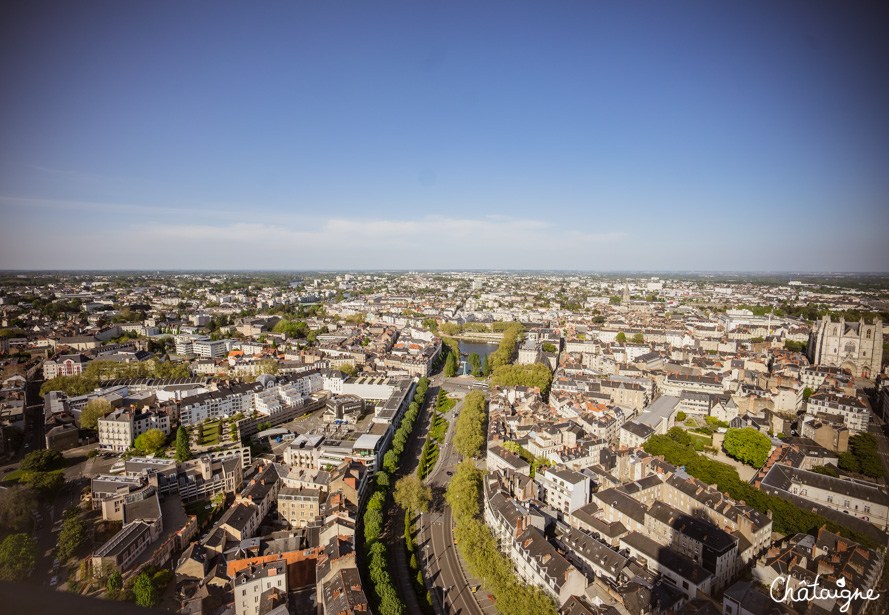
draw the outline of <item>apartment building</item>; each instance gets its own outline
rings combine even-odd
[[[653,429],[647,425],[635,422],[627,422],[622,425],[619,434],[619,446],[622,448],[636,448],[641,446],[655,433]]]
[[[687,599],[691,600],[698,597],[699,592],[710,596],[713,590],[713,575],[692,560],[660,544],[642,533],[633,531],[621,538],[620,543],[621,547],[627,549],[629,553],[640,564],[655,572],[659,573],[673,585],[684,593]]]
[[[492,473],[503,469],[507,469],[527,475],[530,475],[530,464],[516,454],[497,445],[489,446],[486,453],[486,468],[488,472]]]
[[[296,467],[307,468],[321,468],[320,462],[321,454],[321,447],[325,440],[324,435],[312,434],[300,434],[293,439],[284,451],[283,455],[285,464]]]
[[[712,585],[714,590],[718,590],[726,586],[737,575],[741,563],[738,551],[738,538],[710,524],[685,514],[666,503],[655,500],[646,513],[646,535],[698,564],[713,575]]]
[[[142,409],[138,410],[133,407],[116,409],[98,421],[98,431],[100,448],[123,453],[134,445],[136,438],[152,429],[158,429],[166,435],[170,434],[172,429],[170,413],[167,408],[162,407]]]
[[[208,342],[211,340],[208,336],[196,334],[179,334],[174,337],[176,354],[181,355],[194,355],[196,354],[194,346],[195,342]]]
[[[834,395],[824,392],[818,392],[809,397],[806,406],[806,413],[811,416],[826,414],[841,417],[845,425],[853,435],[867,431],[870,420],[870,413],[867,407],[862,401],[855,397],[839,395]]]
[[[229,417],[238,414],[249,414],[253,411],[255,393],[262,390],[262,385],[257,383],[234,384],[230,387],[221,387],[217,390],[190,396],[180,400],[180,420],[182,424],[188,426],[198,424],[208,419],[212,420],[224,417]]]
[[[192,342],[192,353],[202,358],[208,358],[215,359],[225,357],[227,353],[226,340],[197,339]]]
[[[130,477],[145,477],[149,483],[157,487],[160,493],[178,493],[184,502],[202,499],[209,499],[220,493],[236,493],[243,485],[243,466],[240,452],[230,452],[219,458],[206,456],[180,463],[170,459],[158,458],[132,458],[125,461],[124,475]]]
[[[338,569],[320,583],[322,588],[318,595],[323,603],[324,615],[359,615],[369,613],[368,600],[364,591],[358,569],[354,567]]]
[[[668,373],[664,378],[663,384],[660,389],[663,394],[679,397],[683,391],[699,392],[717,394],[723,393],[724,389],[723,383],[721,379],[716,377],[686,375],[674,373]]]
[[[263,597],[276,592],[286,595],[288,590],[286,561],[275,561],[256,566],[251,565],[237,573],[232,583],[234,594],[236,615],[260,615],[260,607]]]
[[[590,478],[583,474],[571,470],[551,468],[547,467],[537,473],[535,479],[540,489],[541,498],[546,504],[563,513],[568,514],[590,502],[591,486]]]
[[[535,527],[529,527],[519,534],[511,543],[508,554],[516,569],[517,576],[524,582],[538,586],[555,599],[557,605],[562,605],[573,595],[582,595],[587,585],[587,578],[551,545],[542,532]]]
[[[279,518],[292,527],[305,527],[312,522],[320,515],[323,495],[321,489],[283,487],[278,491],[277,503]]]
[[[717,489],[710,486],[681,472],[677,472],[665,480],[658,499],[687,514],[707,522],[729,533],[742,535],[750,545],[748,549],[739,550],[739,554],[745,563],[769,546],[772,528],[772,521],[770,517],[734,500]]]
[[[855,518],[869,522],[884,531],[889,527],[889,494],[885,488],[869,482],[846,478],[837,478],[781,464],[774,464],[762,480],[760,486],[765,491],[778,494],[787,493]]]

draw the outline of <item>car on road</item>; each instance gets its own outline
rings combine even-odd
[[[55,588],[58,584],[58,578],[57,576],[53,576],[50,581],[50,587]]]
[[[451,471],[447,471],[446,475],[450,477],[453,476],[453,472]]]

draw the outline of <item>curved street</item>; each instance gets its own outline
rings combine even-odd
[[[490,595],[479,587],[480,583],[469,575],[454,543],[453,522],[450,508],[444,500],[444,493],[450,478],[449,474],[461,459],[453,445],[455,419],[463,405],[462,398],[469,387],[457,386],[461,398],[452,410],[445,415],[450,424],[445,441],[441,447],[438,462],[426,482],[433,489],[433,502],[430,512],[421,516],[417,541],[423,557],[421,561],[437,612],[447,615],[493,615],[498,612]],[[450,393],[451,382],[447,381],[444,386]],[[478,588],[476,592],[471,591],[473,587]]]

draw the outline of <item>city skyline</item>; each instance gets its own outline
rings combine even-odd
[[[889,133],[885,9],[875,3],[843,8],[829,3],[792,2],[776,6],[716,6],[695,1],[658,6],[565,5],[545,7],[524,3],[437,6],[268,4],[258,7],[224,3],[154,4],[83,2],[15,6],[0,26],[0,82],[10,94],[0,101],[0,215],[0,264],[4,269],[275,270],[483,270],[887,272]]]

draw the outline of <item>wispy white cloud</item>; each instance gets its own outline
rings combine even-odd
[[[6,195],[0,195],[0,207],[7,209],[38,208],[61,210],[73,212],[90,212],[112,214],[167,215],[184,216],[182,215],[209,216],[237,219],[243,217],[243,211],[232,209],[211,209],[170,206],[142,205],[138,204],[115,202],[67,200],[61,199],[44,199]]]
[[[4,233],[0,256],[8,268],[156,268],[248,268],[279,269],[342,268],[438,268],[461,267],[532,268],[553,267],[559,258],[566,268],[582,266],[573,260],[605,255],[610,246],[619,245],[627,236],[621,232],[589,232],[561,229],[546,221],[529,219],[501,219],[428,216],[420,219],[406,220],[333,218],[324,220],[304,220],[302,224],[283,224],[266,220],[200,224],[184,224],[153,222],[75,233],[51,224],[40,230],[44,239],[41,251],[27,250],[21,233]]]

